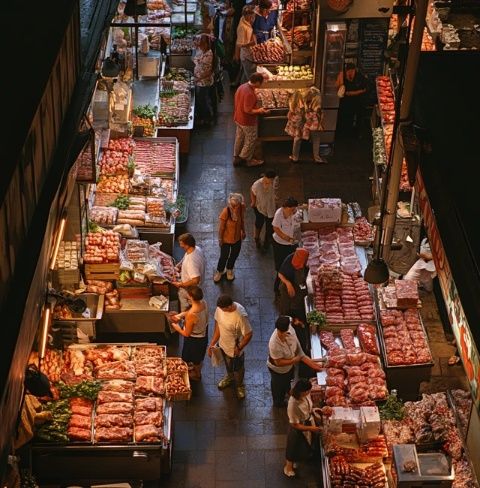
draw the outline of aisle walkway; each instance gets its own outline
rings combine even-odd
[[[369,180],[371,169],[368,139],[354,145],[339,144],[328,165],[315,165],[311,162],[293,166],[288,161],[290,143],[265,144],[266,165],[261,168],[233,168],[231,163],[234,134],[230,99],[222,102],[218,125],[212,129],[195,131],[188,160],[181,163],[180,190],[189,200],[190,213],[186,229],[195,236],[207,256],[207,284],[203,287],[212,312],[218,295],[223,292],[231,294],[234,299],[246,306],[254,331],[253,340],[246,349],[246,374],[247,396],[241,403],[234,397],[232,389],[221,392],[215,386],[224,373],[222,368],[215,370],[205,361],[203,383],[194,388],[192,400],[188,403],[175,405],[174,469],[167,487],[184,488],[244,488],[317,487],[320,479],[320,467],[314,464],[306,465],[299,470],[300,477],[296,480],[286,479],[282,471],[287,425],[286,412],[272,407],[269,383],[270,377],[266,367],[267,343],[272,332],[277,314],[273,300],[273,258],[271,254],[263,255],[256,250],[251,236],[253,227],[253,211],[248,211],[248,238],[244,243],[238,263],[235,282],[215,285],[211,279],[218,258],[217,217],[230,191],[239,191],[248,197],[250,184],[267,168],[274,168],[280,174],[280,191],[283,196],[291,194],[301,202],[310,196],[339,196],[345,201],[357,200],[365,210],[370,201]],[[310,148],[305,144],[305,158],[310,157]]]

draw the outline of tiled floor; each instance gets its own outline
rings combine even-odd
[[[250,185],[267,168],[275,168],[280,176],[280,190],[282,195],[293,195],[302,202],[311,196],[339,196],[345,201],[358,201],[365,211],[371,200],[369,177],[372,169],[369,138],[354,141],[339,140],[328,165],[315,165],[311,162],[295,165],[288,162],[290,143],[264,144],[266,166],[259,168],[233,168],[231,163],[234,133],[231,111],[231,101],[228,97],[220,106],[221,113],[216,128],[194,131],[189,158],[181,162],[180,191],[188,198],[190,211],[186,229],[195,236],[207,257],[207,280],[204,290],[212,312],[218,295],[224,291],[247,308],[254,331],[253,339],[246,350],[246,374],[247,398],[240,402],[235,398],[231,389],[221,392],[215,385],[223,375],[223,369],[215,370],[205,360],[202,383],[194,386],[191,402],[175,404],[174,458],[173,471],[169,480],[161,486],[180,488],[238,488],[317,487],[320,482],[320,468],[318,463],[305,464],[299,470],[299,478],[294,480],[286,479],[282,471],[287,425],[286,412],[272,407],[269,383],[270,379],[266,366],[267,342],[273,330],[277,313],[273,300],[273,258],[270,252],[263,255],[256,250],[251,236],[253,227],[253,212],[248,211],[248,227],[250,235],[244,243],[236,268],[235,282],[215,285],[211,279],[219,253],[216,234],[217,217],[230,191],[239,191],[248,197]],[[445,367],[445,359],[451,354],[453,347],[447,345],[431,299],[426,299],[432,316],[426,321],[436,349],[443,357],[435,372],[441,385],[445,382],[442,374],[454,375],[461,372],[461,366]],[[304,158],[309,159],[309,149],[305,143]],[[171,345],[171,353],[177,353],[177,346]]]

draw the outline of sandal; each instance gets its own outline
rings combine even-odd
[[[290,161],[294,163],[299,163],[300,160],[298,159],[293,159],[295,158],[291,155],[290,154],[289,159]]]
[[[286,477],[287,476],[288,478],[292,478],[296,476],[296,475],[295,471],[291,470],[293,471],[288,470],[286,466],[285,465],[283,471]]]

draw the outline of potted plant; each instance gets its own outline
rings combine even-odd
[[[309,323],[311,333],[318,333],[321,327],[325,326],[326,322],[326,317],[324,313],[316,310],[311,310],[313,311],[308,312],[306,317],[307,319],[308,325]]]

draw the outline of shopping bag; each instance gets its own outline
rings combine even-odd
[[[221,365],[223,361],[223,356],[221,348],[218,346],[216,346],[212,348],[211,362],[213,367],[217,367]]]

